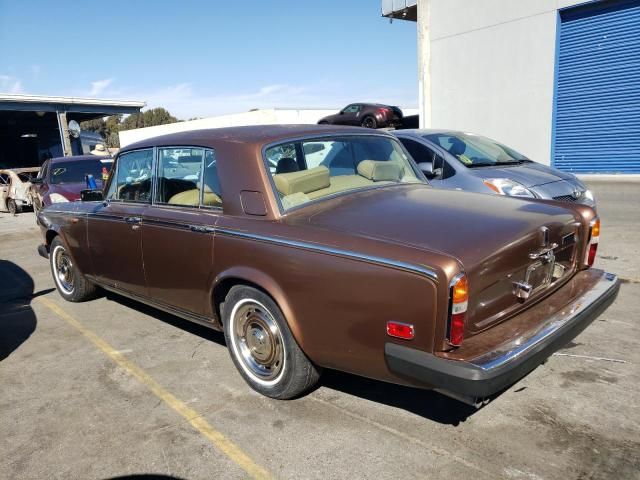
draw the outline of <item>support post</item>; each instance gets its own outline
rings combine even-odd
[[[63,152],[63,156],[72,156],[72,148],[68,128],[68,123],[67,119],[66,112],[61,112],[57,111],[57,116],[58,124]]]
[[[418,70],[419,124],[420,128],[430,128],[432,123],[431,81],[431,55],[430,32],[430,8],[431,0],[417,0],[417,40],[418,62]]]

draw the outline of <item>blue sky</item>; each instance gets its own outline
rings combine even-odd
[[[164,106],[180,118],[240,112],[253,108],[288,107],[337,107],[353,101],[373,101],[411,107],[417,106],[416,28],[414,22],[390,21],[380,17],[381,0],[259,0],[161,1],[112,0],[108,2],[80,1],[69,2],[0,0],[0,92],[146,100],[149,107]]]

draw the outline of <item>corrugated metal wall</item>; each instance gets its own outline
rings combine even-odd
[[[567,171],[587,173],[591,172],[640,173],[640,0],[599,1],[588,6],[569,9],[560,13],[560,25],[554,124],[553,166]]]

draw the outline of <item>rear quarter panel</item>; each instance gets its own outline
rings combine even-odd
[[[404,383],[389,372],[384,359],[384,343],[390,341],[408,344],[415,348],[431,352],[438,315],[447,314],[439,311],[437,284],[424,276],[393,268],[360,260],[300,248],[217,233],[215,240],[215,270],[219,272],[216,283],[229,278],[237,278],[256,284],[272,296],[281,309],[298,343],[310,359],[318,365],[379,379]],[[389,319],[415,325],[416,338],[411,341],[392,339],[386,335],[386,323]]]

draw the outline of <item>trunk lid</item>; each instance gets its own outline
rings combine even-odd
[[[514,283],[528,280],[534,289],[530,300],[542,296],[556,288],[574,272],[574,248],[579,238],[577,214],[568,209],[540,202],[465,192],[438,190],[423,186],[393,186],[344,196],[322,203],[326,206],[305,221],[323,228],[337,229],[355,234],[418,248],[445,253],[459,259],[468,276],[470,293],[466,330],[471,334],[484,330],[525,308],[532,302],[523,302],[514,295]],[[554,266],[529,256],[545,249],[544,242],[547,247],[558,244],[554,251],[557,264],[563,265],[562,275],[545,284],[545,277]],[[548,232],[542,235],[543,226]]]

